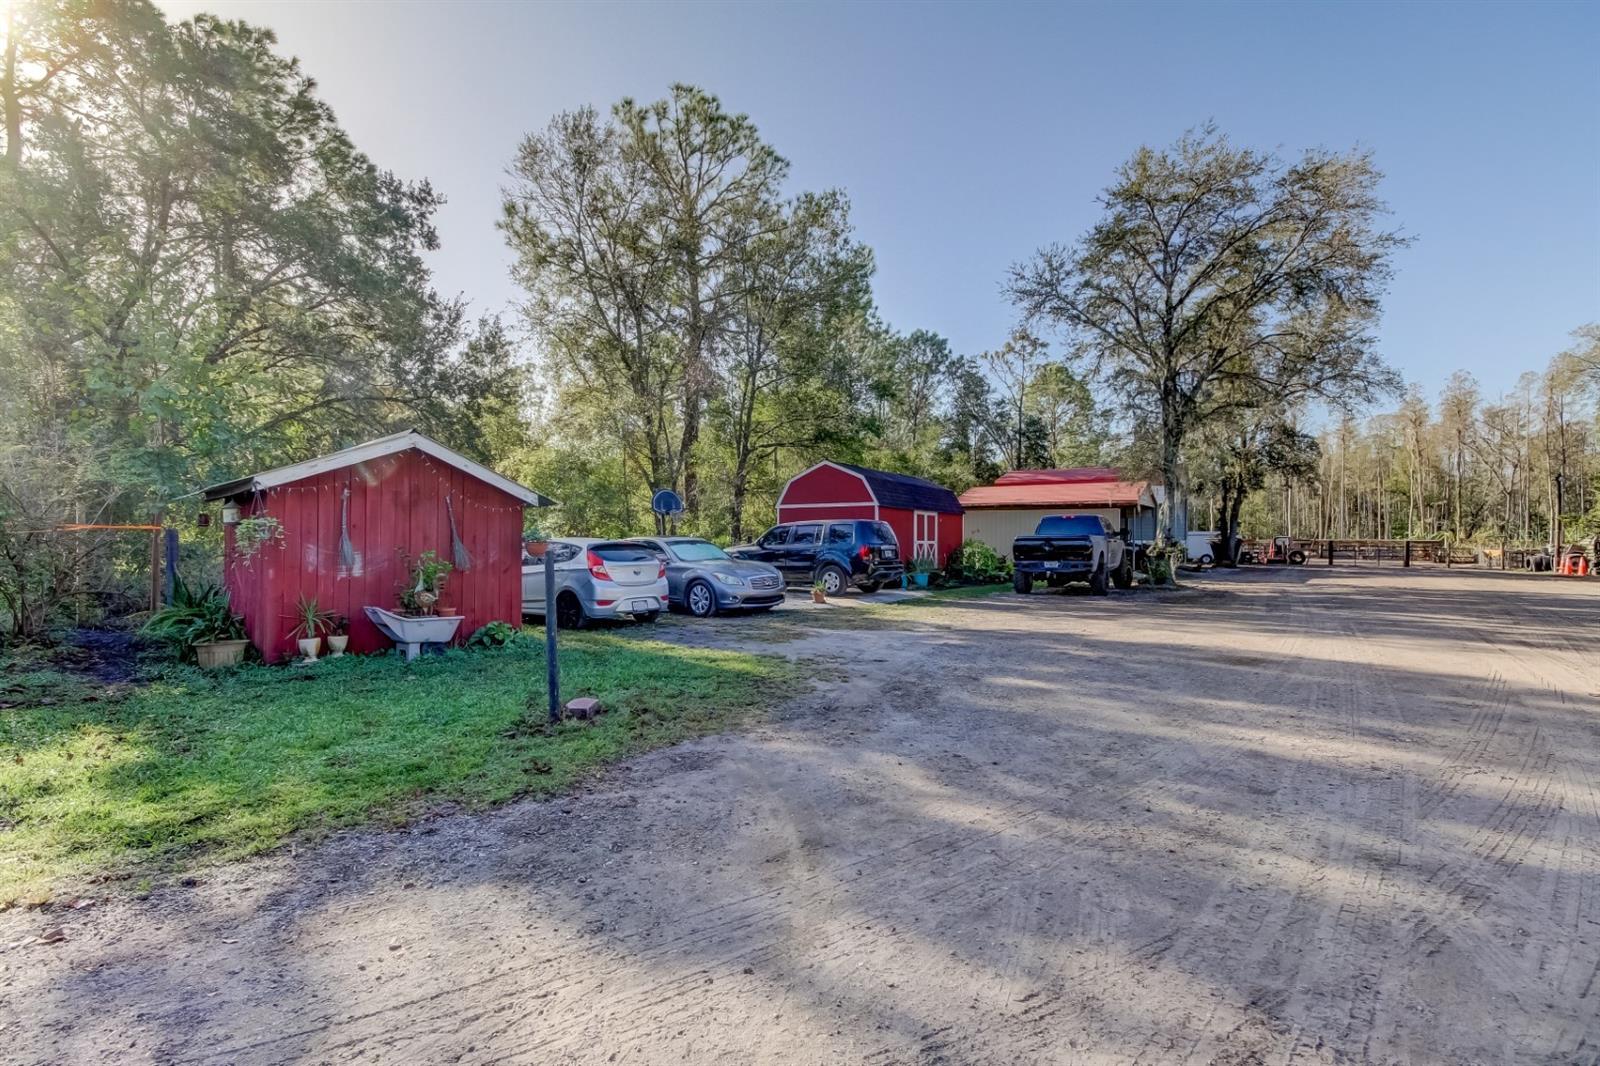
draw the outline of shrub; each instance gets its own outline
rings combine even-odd
[[[173,603],[153,613],[142,629],[145,633],[174,647],[182,658],[192,660],[194,644],[227,640],[246,639],[242,621],[232,613],[227,594],[214,585],[205,585],[192,589],[180,578],[175,577]]]
[[[1006,558],[1001,556],[986,544],[974,539],[966,539],[952,556],[947,565],[947,573],[952,581],[985,584],[1008,581],[1012,572],[1012,563]]]
[[[497,620],[488,623],[476,630],[468,639],[466,643],[467,647],[480,648],[500,647],[511,643],[518,638],[518,630],[508,622]]]

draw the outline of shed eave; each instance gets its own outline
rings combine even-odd
[[[557,502],[453,451],[415,430],[408,430],[315,458],[209,487],[201,491],[206,501],[230,498],[270,489],[323,473],[409,450],[415,449],[466,473],[533,507],[553,507]]]

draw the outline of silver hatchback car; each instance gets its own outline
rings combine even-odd
[[[703,539],[688,537],[646,537],[631,541],[650,551],[666,567],[671,605],[698,617],[707,617],[720,611],[741,609],[768,610],[784,601],[785,592],[783,576],[777,568],[765,563],[733,558],[719,547]]]
[[[557,538],[540,545],[531,544],[524,547],[522,573],[522,614],[543,617],[546,613],[543,551],[553,552],[555,563],[557,627],[564,629],[581,629],[591,621],[630,619],[653,623],[668,603],[666,568],[653,553],[634,543],[586,538]]]

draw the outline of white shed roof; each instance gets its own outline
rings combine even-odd
[[[554,505],[556,501],[517,483],[413,430],[407,430],[312,459],[211,486],[202,491],[205,500],[218,500],[265,490],[323,473],[409,450],[415,449],[483,481],[532,506],[541,507]]]

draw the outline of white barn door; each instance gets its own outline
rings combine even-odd
[[[937,563],[938,525],[938,516],[937,512],[915,511],[914,516],[914,532],[913,559],[924,559]]]

